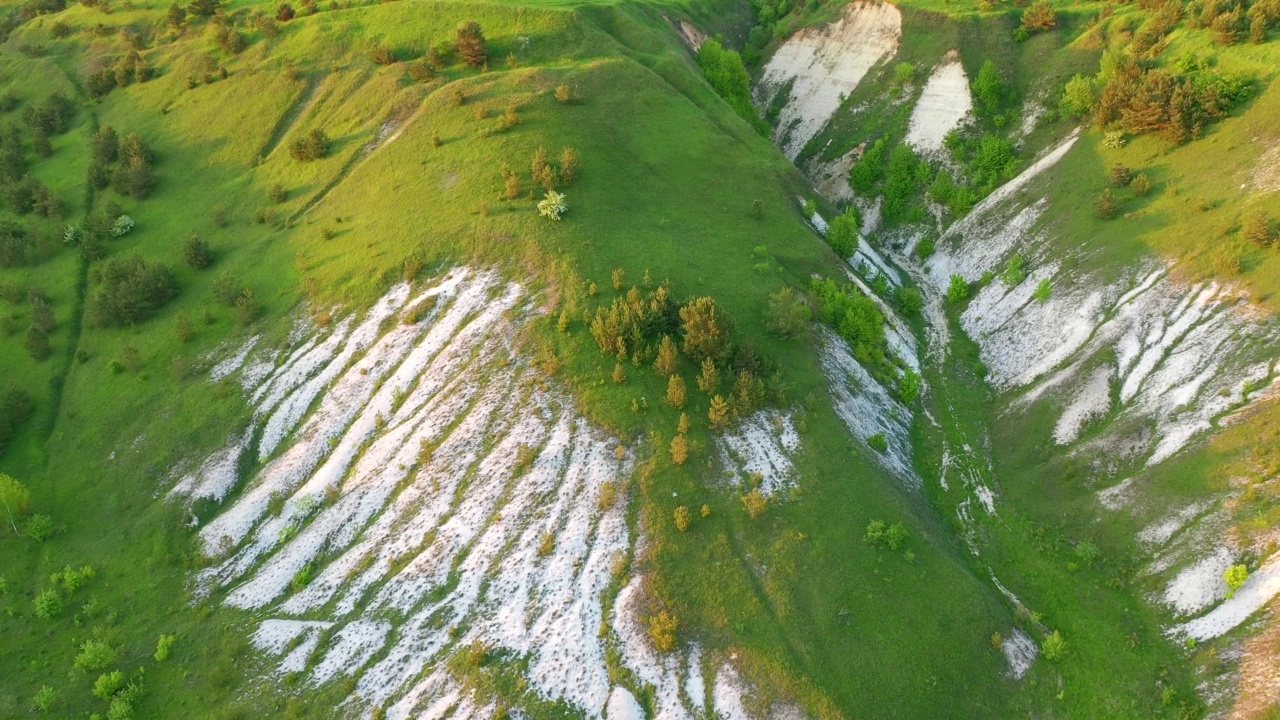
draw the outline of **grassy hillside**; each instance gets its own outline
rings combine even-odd
[[[529,342],[554,353],[587,412],[657,459],[638,487],[651,539],[643,567],[656,571],[655,591],[677,611],[681,639],[735,652],[766,696],[800,701],[829,716],[852,715],[867,705],[905,716],[946,714],[957,698],[981,687],[965,714],[998,715],[1012,690],[988,636],[1011,622],[1011,612],[958,555],[920,500],[899,489],[834,417],[809,341],[781,341],[763,331],[767,294],[837,270],[834,258],[801,221],[795,198],[805,187],[800,175],[707,87],[663,13],[711,20],[738,6],[566,7],[397,3],[321,11],[268,28],[250,17],[265,7],[244,2],[225,9],[248,46],[236,54],[219,47],[206,19],[167,28],[162,7],[74,7],[21,24],[3,47],[7,88],[31,105],[59,85],[74,102],[75,115],[46,160],[28,156],[32,170],[64,201],[64,222],[38,225],[51,237],[114,201],[137,225],[90,261],[55,242],[49,259],[0,271],[4,281],[45,288],[58,318],[51,359],[36,362],[13,337],[2,343],[8,377],[32,394],[37,410],[0,464],[32,489],[31,514],[51,517],[55,532],[43,541],[7,534],[0,567],[5,583],[3,715],[23,714],[36,703],[64,716],[106,711],[108,703],[90,693],[100,673],[120,669],[139,689],[127,695],[138,716],[330,716],[345,687],[298,695],[253,684],[257,661],[246,643],[247,618],[208,601],[192,604],[188,577],[202,564],[180,511],[158,499],[176,476],[248,421],[238,389],[204,379],[210,362],[253,333],[280,343],[297,308],[365,305],[406,272],[456,262],[492,263],[543,288],[546,301],[572,319],[566,336],[548,326]],[[664,453],[679,413],[656,402],[665,388],[658,374],[640,367],[621,388],[607,381],[615,362],[597,351],[581,317],[611,295],[614,269],[638,285],[647,270],[681,298],[711,294],[734,320],[740,337],[781,370],[788,404],[804,405],[808,426],[797,494],[753,522],[719,482],[711,435],[695,423],[692,462],[677,468]],[[179,296],[142,321],[115,329],[92,322],[104,266],[134,253],[173,268]],[[105,126],[139,135],[151,153],[155,187],[141,200],[106,187],[85,196],[91,137]],[[407,65],[472,18],[483,26],[492,57],[487,72],[448,58],[426,83],[407,78]],[[575,148],[582,165],[566,192],[569,211],[558,224],[538,216],[529,160],[541,145],[558,168],[562,147]],[[126,58],[130,41],[156,77],[88,99],[91,69]],[[864,545],[861,530],[873,518],[907,523],[912,559]],[[673,528],[671,496],[676,493],[709,502],[714,513],[686,535]],[[332,139],[327,158],[300,163],[288,148],[315,128]],[[197,270],[184,261],[184,244],[194,232],[213,250],[213,267]],[[71,581],[49,577],[66,566],[94,568],[92,578]],[[504,162],[519,177],[515,199],[502,200]],[[51,589],[64,607],[37,612],[35,600]],[[177,637],[166,660],[154,658],[161,634]],[[404,62],[380,66],[369,57],[384,48]],[[707,397],[695,393],[690,415],[705,417]],[[639,415],[629,409],[636,396],[656,399]],[[560,84],[571,90],[569,103],[555,99]],[[230,284],[232,306],[215,299]],[[115,657],[94,661],[100,643]],[[58,83],[31,82],[40,72]]]

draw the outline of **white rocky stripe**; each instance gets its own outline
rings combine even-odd
[[[761,492],[768,496],[794,482],[795,470],[791,459],[799,450],[800,438],[789,413],[760,411],[742,420],[731,430],[717,438],[722,463],[736,476],[739,483],[753,475],[759,475]]]
[[[921,481],[912,462],[913,452],[910,436],[912,421],[912,412],[894,397],[857,361],[846,343],[826,327],[819,329],[820,353],[821,364],[827,376],[835,410],[857,440],[864,444],[872,436],[883,435],[888,445],[888,450],[882,453],[867,447],[867,451],[898,477],[912,487],[919,487]]]

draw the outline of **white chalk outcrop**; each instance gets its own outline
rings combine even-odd
[[[625,503],[633,459],[616,440],[594,426],[521,355],[517,337],[534,304],[522,287],[492,272],[458,268],[420,290],[399,284],[363,315],[295,335],[276,367],[260,375],[248,392],[256,410],[251,425],[176,484],[175,495],[231,500],[199,532],[215,563],[196,577],[199,594],[261,614],[252,643],[274,658],[279,672],[300,672],[308,685],[354,677],[350,702],[363,712],[382,706],[390,718],[474,717],[489,712],[488,701],[473,697],[444,661],[476,642],[521,662],[533,693],[568,703],[588,717],[644,717],[641,688],[620,685],[609,665],[607,647],[656,697],[658,717],[682,720],[724,713],[703,688],[704,658],[696,647],[662,655],[653,652],[640,622],[641,583],[633,577],[610,605],[624,560],[637,550]],[[717,689],[734,670],[721,661],[710,661]],[[250,478],[239,478],[239,465],[259,457],[263,464]],[[254,368],[250,347],[233,355],[235,367]],[[743,430],[744,455],[754,457],[751,425]],[[799,443],[793,429],[781,439],[784,455]]]
[[[957,54],[952,50],[933,71],[925,83],[911,114],[905,142],[921,154],[938,157],[944,150],[944,140],[949,132],[958,127],[970,115],[973,105],[967,76]]]
[[[767,62],[756,90],[756,102],[768,107],[776,94],[789,85],[789,93],[779,116],[774,138],[785,154],[794,160],[812,138],[818,134],[872,67],[889,58],[896,52],[902,31],[900,11],[893,4],[856,1],[847,5],[840,19],[827,25],[801,30],[784,42]]]

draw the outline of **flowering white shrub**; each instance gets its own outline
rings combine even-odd
[[[537,207],[540,214],[553,220],[559,220],[562,213],[568,209],[565,203],[565,195],[553,190],[548,190],[545,199],[540,202]]]
[[[1126,143],[1126,139],[1122,131],[1107,131],[1104,136],[1103,147],[1110,149],[1118,149],[1123,147]]]
[[[131,231],[135,224],[133,219],[127,215],[121,215],[113,222],[110,232],[113,237],[120,237]]]
[[[71,246],[78,246],[82,239],[82,233],[79,227],[68,224],[64,230],[64,244]]]

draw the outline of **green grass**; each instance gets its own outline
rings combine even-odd
[[[1088,526],[1090,494],[1043,468],[1038,447],[1022,441],[1046,433],[1047,414],[1013,427],[971,373],[975,349],[959,343],[932,405],[950,442],[977,445],[989,426],[1005,501],[999,519],[981,524],[983,556],[972,561],[954,519],[956,497],[933,490],[921,495],[900,488],[834,415],[811,340],[781,341],[763,331],[767,294],[839,271],[834,255],[803,225],[796,197],[811,194],[803,177],[708,87],[666,17],[680,15],[735,38],[750,12],[738,2],[530,2],[521,3],[400,2],[364,5],[291,21],[235,58],[216,50],[199,24],[144,51],[160,76],[81,107],[74,127],[33,170],[63,197],[72,223],[83,217],[87,138],[101,124],[140,134],[156,153],[157,188],[149,199],[119,202],[138,224],[133,234],[107,244],[111,257],[137,252],[176,268],[182,296],[136,328],[104,329],[81,323],[86,268],[69,248],[37,267],[0,271],[0,279],[42,286],[52,295],[59,322],[52,360],[33,364],[14,338],[0,338],[0,362],[8,378],[34,392],[39,410],[0,465],[33,487],[33,512],[50,514],[61,531],[43,544],[3,537],[0,613],[0,716],[21,715],[41,685],[57,687],[56,714],[82,716],[106,707],[88,693],[95,676],[71,670],[77,646],[94,635],[119,646],[123,671],[146,669],[145,717],[327,716],[349,687],[262,689],[248,680],[260,669],[244,641],[254,618],[190,598],[189,579],[198,566],[185,516],[158,500],[181,472],[244,426],[249,414],[237,388],[172,374],[175,359],[196,364],[256,333],[279,344],[301,302],[362,308],[401,277],[407,257],[433,268],[460,261],[493,264],[538,288],[552,311],[528,339],[531,350],[553,354],[584,412],[652,459],[637,476],[638,505],[652,544],[636,564],[681,619],[681,638],[736,654],[766,697],[797,699],[824,716],[966,717],[1049,716],[1160,716],[1159,678],[1190,698],[1192,680],[1130,576],[1130,525]],[[680,413],[660,403],[666,384],[651,368],[626,365],[626,385],[611,382],[614,359],[600,354],[585,327],[584,315],[614,296],[608,277],[618,267],[635,284],[648,271],[680,299],[710,294],[729,312],[741,339],[780,367],[805,425],[796,488],[753,521],[720,471],[691,364],[680,369],[690,387],[692,458],[677,468],[665,452]],[[1172,177],[1188,184],[1223,146],[1246,155],[1245,139],[1269,128],[1277,93],[1268,91],[1202,141],[1170,151],[1140,139],[1118,153],[1099,150],[1094,132],[1059,166],[1049,218],[1117,268],[1151,251],[1191,253],[1202,220],[1166,189]],[[957,45],[971,76],[988,56],[1000,63],[1023,96],[1096,64],[1098,50],[1069,45],[1090,9],[1064,14],[1064,30],[1014,44],[1011,20],[943,2],[906,7],[903,58],[919,63],[921,79],[947,48]],[[0,52],[0,78],[29,102],[51,87],[76,88],[91,56],[120,51],[115,35],[53,40],[48,16],[20,28]],[[1039,664],[1021,684],[1004,679],[1004,659],[988,640],[1020,621],[989,579],[987,565],[1069,643],[1065,660]],[[451,65],[431,84],[410,83],[402,65],[382,68],[365,57],[376,46],[417,56],[471,17],[483,24],[493,55],[488,72]],[[537,147],[577,149],[582,164],[560,223],[539,218],[528,164]],[[1112,156],[1151,171],[1157,189],[1124,218],[1103,223],[1085,212]],[[99,572],[59,619],[36,619],[31,602],[55,570],[89,563]],[[833,153],[878,133],[902,133],[910,106],[881,104],[857,123],[829,128]],[[229,271],[263,303],[262,318],[240,329],[210,295],[213,277]],[[77,4],[55,17],[77,29],[150,24],[164,9],[140,3],[105,14]],[[863,543],[863,528],[873,519],[907,523],[910,556]],[[331,156],[305,165],[288,157],[288,142],[316,127],[335,140]],[[193,231],[211,243],[218,261],[204,272],[183,265],[181,244]],[[1098,566],[1068,571],[1072,543],[1089,537],[1104,550]],[[917,434],[926,478],[937,470],[942,436],[921,424]],[[1272,260],[1248,255],[1244,278],[1265,289],[1275,273]],[[499,692],[523,693],[504,660],[484,680]],[[187,88],[208,53],[229,77]],[[676,506],[713,508],[681,533],[671,518]],[[518,199],[501,200],[503,162],[522,177]],[[109,365],[132,347],[145,363],[139,371],[114,374]],[[182,346],[172,332],[179,312],[194,320],[196,338]],[[1266,63],[1265,51],[1232,49],[1222,63]],[[179,636],[170,660],[151,659],[161,632]],[[14,50],[28,40],[47,43],[48,55],[30,60]],[[1223,190],[1219,210],[1225,217],[1248,202]],[[1050,142],[1059,125],[1033,133],[1027,154]],[[803,23],[835,17],[833,2],[805,12]],[[849,102],[872,98],[882,82],[875,73]],[[500,132],[497,117],[515,105],[520,123]],[[553,91],[563,82],[580,100],[561,105]],[[563,336],[553,328],[560,309],[574,321]],[[276,183],[289,193],[280,205],[267,198]],[[1231,189],[1234,167],[1210,179]],[[266,6],[237,1],[235,11]]]

